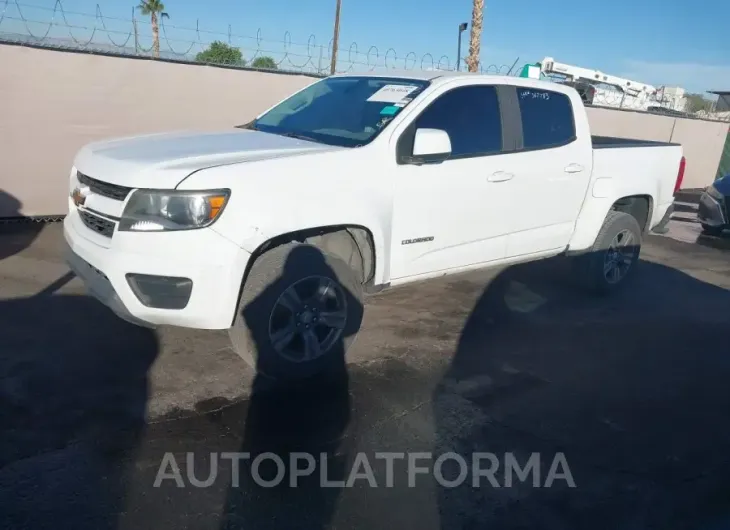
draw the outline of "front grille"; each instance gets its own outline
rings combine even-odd
[[[92,192],[119,201],[124,201],[132,189],[130,188],[103,182],[92,178],[77,171],[77,180],[82,184],[89,187]]]
[[[89,213],[85,211],[79,210],[79,214],[84,224],[90,229],[103,236],[111,238],[114,231],[115,223],[111,221]]]

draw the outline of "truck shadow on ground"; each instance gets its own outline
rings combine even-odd
[[[4,499],[0,519],[3,528],[50,528],[58,524],[70,528],[92,529],[113,527],[124,497],[123,478],[126,467],[125,461],[135,449],[143,431],[148,392],[147,373],[158,352],[157,339],[152,331],[125,323],[96,301],[84,296],[44,296],[0,301],[0,334],[2,345],[0,356],[0,497]]]
[[[22,205],[20,201],[13,196],[0,189],[0,261],[16,254],[27,248],[36,238],[43,227],[42,223],[38,223],[30,221],[20,222],[23,217],[21,213]]]
[[[65,275],[36,296],[0,301],[0,500],[0,525],[4,528],[56,528],[97,529],[115,527],[124,496],[123,484],[127,458],[134,452],[143,430],[148,391],[147,373],[160,350],[155,332],[125,323],[94,299],[84,296],[53,295],[71,276]],[[42,225],[33,223],[14,226],[0,237],[1,258],[5,259],[21,251],[34,241]]]
[[[43,295],[0,302],[0,499],[0,526],[7,528],[182,528],[328,528],[335,517],[385,527],[397,509],[401,519],[417,521],[422,529],[682,527],[727,514],[730,426],[724,420],[729,399],[730,360],[726,353],[730,292],[666,266],[645,262],[631,287],[608,298],[591,298],[578,289],[560,259],[509,268],[487,284],[452,281],[443,289],[416,286],[387,294],[377,303],[429,310],[436,324],[415,321],[390,323],[420,346],[431,343],[435,328],[452,318],[468,289],[484,289],[463,323],[462,312],[453,327],[460,331],[454,354],[442,365],[432,357],[439,352],[424,349],[426,369],[416,370],[405,361],[397,372],[346,366],[341,355],[324,375],[281,389],[257,375],[252,398],[228,406],[201,403],[198,416],[145,425],[144,413],[149,394],[148,372],[160,349],[154,332],[125,323],[89,297]],[[358,451],[403,450],[423,450],[424,433],[412,433],[416,424],[433,433],[433,455],[455,452],[468,459],[473,452],[513,453],[522,466],[534,451],[542,454],[542,487],[554,453],[563,451],[578,488],[559,481],[549,489],[520,481],[507,489],[503,468],[495,473],[499,486],[472,487],[471,479],[452,489],[426,480],[428,506],[412,501],[418,490],[401,488],[376,496],[364,489],[322,488],[320,468],[289,486],[291,453],[324,454],[330,481],[346,480]],[[173,480],[153,488],[164,452],[208,454],[221,451],[248,452],[252,458],[240,464],[238,485],[216,483],[208,489],[178,488]],[[254,482],[251,460],[265,451],[285,462],[284,479],[271,489]],[[397,401],[430,403],[430,414],[409,405],[395,422],[388,418],[403,405]],[[278,472],[269,456],[257,470],[261,479],[272,480]],[[218,476],[232,477],[232,461],[219,461]],[[438,505],[438,518],[425,520],[421,514]]]
[[[591,298],[577,288],[564,261],[559,259],[513,267],[492,282],[469,315],[449,367],[434,392],[432,402],[436,433],[435,454],[454,452],[467,457],[480,451],[495,454],[501,465],[492,484],[482,478],[483,487],[473,488],[471,479],[455,489],[437,488],[442,528],[565,528],[694,527],[730,514],[724,492],[728,491],[730,427],[723,419],[729,399],[730,360],[727,355],[730,292],[669,267],[649,262],[640,263],[640,275],[624,290],[607,298]],[[537,488],[532,474],[522,483],[512,474],[512,487],[505,488],[508,472],[504,466],[509,452],[523,468],[533,453],[540,454]],[[546,477],[558,451],[564,453],[577,487],[560,480],[546,488]],[[529,291],[534,299],[508,307],[510,286]],[[452,468],[446,476],[455,477],[459,469]]]

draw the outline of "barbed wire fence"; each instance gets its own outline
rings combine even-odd
[[[154,57],[155,51],[153,26],[148,18],[139,16],[132,6],[129,17],[106,16],[98,3],[93,14],[66,9],[63,0],[55,0],[53,7],[32,4],[25,0],[0,0],[0,42],[31,45],[56,49],[139,57]],[[158,29],[159,60],[211,64],[235,68],[270,70],[319,76],[329,75],[332,58],[332,40],[321,42],[312,34],[305,42],[294,40],[288,30],[278,39],[265,37],[262,29],[257,29],[255,36],[237,33],[230,24],[225,32],[206,30],[198,19],[193,27],[173,24],[161,16]],[[598,82],[571,82],[563,77],[550,75],[548,80],[572,85],[577,89],[586,105],[702,119],[730,121],[730,110],[717,108],[717,101],[694,95],[682,95],[662,87],[655,93],[637,92]],[[336,72],[371,71],[385,72],[392,69],[452,71],[457,69],[456,60],[446,55],[397,51],[393,48],[380,48],[376,46],[360,46],[354,42],[347,46],[344,42],[340,44],[336,62]],[[508,64],[479,64],[480,73],[518,76],[523,67],[518,56]],[[215,43],[222,43],[241,52],[231,57],[202,54]],[[466,60],[462,56],[459,67],[466,71]]]
[[[94,14],[68,10],[62,0],[55,0],[53,7],[35,5],[17,0],[0,0],[0,41],[29,44],[38,46],[131,56],[154,56],[154,35],[150,20],[136,15],[134,8],[128,18],[106,16],[98,3]],[[332,40],[321,42],[312,34],[303,42],[294,40],[287,30],[280,39],[266,37],[260,28],[254,36],[237,33],[230,24],[226,32],[205,30],[198,19],[194,27],[177,25],[160,18],[158,39],[160,48],[159,59],[171,61],[198,62],[234,67],[304,73],[321,76],[329,74],[332,57]],[[452,71],[456,69],[456,60],[446,55],[413,52],[401,53],[392,48],[362,47],[355,42],[348,45],[340,43],[335,69],[339,74],[354,71],[378,71],[391,69]],[[211,59],[198,55],[216,42],[241,50],[242,60]],[[480,64],[481,73],[515,75],[519,57],[510,64]],[[461,68],[466,69],[465,58],[461,58]]]

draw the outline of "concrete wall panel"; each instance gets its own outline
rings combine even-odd
[[[315,81],[313,77],[259,72],[129,58],[66,52],[0,44],[0,191],[6,193],[6,200],[0,200],[0,217],[51,215],[64,214],[67,208],[68,174],[75,154],[85,143],[106,138],[183,129],[209,130],[244,123],[282,98]],[[714,177],[728,127],[726,123],[715,123],[589,107],[588,113],[593,134],[666,141],[674,140],[684,145],[688,161],[686,187],[701,187],[710,183]]]

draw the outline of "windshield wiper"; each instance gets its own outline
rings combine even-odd
[[[310,136],[304,134],[293,132],[273,132],[271,133],[291,138],[295,138],[318,143],[322,143],[321,141],[314,138]]]
[[[254,120],[245,124],[235,126],[235,128],[257,131],[266,132],[270,134],[274,134],[286,137],[295,138],[318,143],[322,143],[322,142],[310,136],[303,134],[295,132],[285,132],[267,131],[263,131],[257,127],[256,128],[255,121],[257,120]]]

